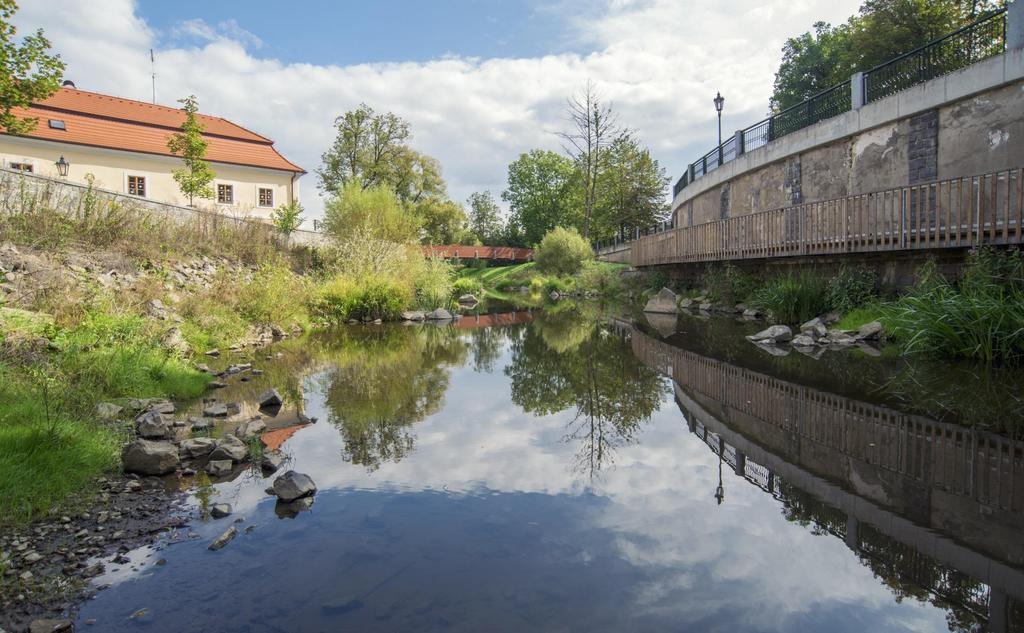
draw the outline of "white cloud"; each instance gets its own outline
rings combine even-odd
[[[838,0],[826,4],[785,0],[728,2],[608,0],[601,11],[589,10],[572,22],[575,38],[593,53],[566,53],[530,58],[470,58],[450,55],[434,60],[340,66],[284,62],[259,55],[260,38],[230,21],[211,26],[198,15],[183,22],[165,39],[140,17],[132,0],[82,0],[63,3],[59,12],[44,2],[25,3],[15,20],[22,29],[42,27],[68,64],[67,75],[81,88],[145,100],[150,98],[149,48],[157,49],[157,100],[167,105],[192,92],[198,96],[203,111],[230,119],[274,139],[280,152],[312,172],[333,137],[332,119],[363,101],[378,109],[394,111],[411,122],[416,148],[441,159],[453,198],[463,201],[472,191],[486,188],[498,193],[504,186],[507,164],[520,153],[534,147],[560,149],[553,132],[563,126],[563,100],[590,78],[615,105],[621,117],[653,150],[674,179],[688,163],[715,144],[715,124],[711,98],[718,89],[727,98],[722,133],[749,125],[764,115],[783,38],[809,28],[815,20],[839,21],[855,11],[858,0]],[[321,207],[312,173],[302,180],[304,204],[316,215]]]

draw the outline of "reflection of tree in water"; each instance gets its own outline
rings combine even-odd
[[[500,357],[505,336],[506,328],[490,327],[482,327],[470,330],[470,348],[472,355],[474,371],[488,373],[493,372],[497,361]]]
[[[859,524],[856,555],[893,594],[898,603],[907,598],[929,603],[945,611],[949,631],[966,632],[983,630],[983,625],[987,618],[988,588],[983,582],[970,576],[946,567],[910,546],[889,537],[866,524]],[[782,512],[787,520],[805,527],[819,535],[830,534],[847,540],[847,514],[787,482],[779,482],[779,498],[783,505]]]
[[[512,400],[527,412],[544,416],[575,407],[576,415],[567,427],[566,440],[581,442],[576,457],[576,469],[592,478],[604,467],[613,463],[616,448],[634,441],[638,429],[658,407],[667,386],[660,376],[642,364],[632,353],[628,343],[600,322],[599,316],[586,310],[564,309],[541,314],[520,338],[512,341],[513,359],[504,372],[511,378]]]
[[[384,462],[400,460],[412,450],[414,442],[409,426],[440,410],[448,383],[448,367],[464,363],[468,348],[453,328],[428,326],[414,327],[378,327],[351,328],[335,333],[325,341],[324,353],[335,369],[327,375],[326,397],[330,421],[340,429],[344,441],[343,458],[374,471]]]

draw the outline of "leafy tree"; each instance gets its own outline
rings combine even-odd
[[[669,181],[665,171],[646,149],[641,147],[632,135],[624,134],[611,143],[605,154],[601,178],[598,184],[598,206],[592,236],[600,238],[608,238],[618,234],[623,237],[631,234],[635,228],[647,228],[663,220],[667,214],[666,191]]]
[[[576,226],[580,217],[579,208],[576,202],[576,170],[572,160],[555,152],[536,149],[522,155],[509,165],[507,189],[502,193],[502,199],[510,204],[509,237],[513,244],[531,245],[536,244],[555,226]]]
[[[17,30],[10,22],[18,7],[14,0],[0,0],[0,126],[9,134],[19,135],[33,131],[38,121],[33,117],[17,117],[12,113],[12,108],[27,108],[32,102],[45,99],[57,91],[65,65],[60,56],[49,54],[50,43],[41,29],[23,38],[20,44],[15,40]]]
[[[777,72],[770,107],[776,111],[792,106],[825,89],[849,79],[854,72],[865,70],[916,48],[972,22],[985,12],[997,8],[998,2],[988,0],[865,0],[857,14],[843,24],[834,27],[824,22],[815,23],[812,31],[787,40],[783,48],[783,59]]]
[[[418,219],[407,212],[392,190],[383,186],[364,188],[359,181],[350,181],[326,204],[324,226],[327,233],[343,242],[355,240],[370,240],[394,243],[408,243],[418,241],[420,226]]]
[[[484,244],[490,246],[502,245],[505,237],[503,223],[500,214],[500,209],[490,191],[473,192],[468,199],[470,231]]]
[[[430,244],[459,244],[465,242],[470,236],[467,227],[467,219],[465,211],[460,204],[453,201],[436,197],[430,197],[417,204],[413,209],[421,224],[423,232],[421,241]]]
[[[275,227],[287,237],[301,226],[303,219],[301,216],[304,210],[301,204],[295,200],[280,205],[270,213],[270,218]]]
[[[535,258],[538,267],[542,272],[564,275],[577,275],[581,270],[585,262],[593,259],[594,254],[589,244],[574,228],[570,229],[556,227],[542,239],[536,251]]]
[[[195,94],[179,101],[185,113],[185,119],[181,127],[181,132],[174,134],[168,142],[168,147],[172,154],[181,155],[185,167],[173,171],[173,177],[182,193],[188,197],[189,206],[192,206],[194,198],[208,199],[213,197],[214,193],[210,185],[216,174],[204,159],[208,145],[202,134],[204,128],[197,120],[198,105]]]

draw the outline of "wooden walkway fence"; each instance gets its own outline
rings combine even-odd
[[[1003,245],[1024,243],[1024,194],[1022,188],[1024,169],[1016,169],[925,183],[745,215],[693,226],[673,229],[642,237],[632,243],[632,262],[634,266],[814,255]]]

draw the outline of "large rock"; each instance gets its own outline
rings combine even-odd
[[[791,345],[798,347],[812,347],[816,345],[816,339],[806,334],[802,333],[792,338]]]
[[[210,460],[230,460],[234,462],[239,462],[244,461],[248,454],[248,448],[244,442],[234,435],[226,434],[218,443],[215,449],[210,453]]]
[[[281,395],[277,390],[272,388],[262,393],[258,398],[259,407],[262,408],[276,407],[282,405],[283,399]]]
[[[161,341],[163,346],[167,349],[181,356],[188,356],[192,351],[190,346],[184,337],[181,331],[178,327],[173,327],[164,334]]]
[[[747,336],[748,340],[759,343],[772,344],[789,341],[794,337],[791,330],[787,325],[774,325],[756,334]]]
[[[307,475],[291,471],[287,471],[273,482],[273,489],[274,493],[281,501],[288,502],[314,494],[317,490],[315,484],[311,478]]]
[[[237,437],[244,441],[248,441],[262,434],[266,428],[266,424],[260,419],[254,418],[239,425],[235,433]]]
[[[161,475],[173,472],[179,463],[178,449],[169,441],[154,441],[143,439],[138,439],[125,446],[122,452],[122,463],[125,471],[142,475]]]
[[[855,337],[858,341],[867,340],[873,340],[881,337],[883,329],[881,323],[876,320],[862,325],[858,330]]]
[[[180,452],[189,459],[195,459],[204,457],[210,454],[216,448],[216,440],[208,437],[199,437],[183,440],[180,444]]]
[[[264,453],[260,462],[261,471],[265,474],[271,474],[277,471],[283,465],[285,458],[283,453],[277,450],[269,450]]]
[[[644,308],[645,312],[672,314],[678,313],[677,296],[673,291],[667,288],[662,288],[658,293],[649,300]]]
[[[473,294],[464,294],[458,298],[458,303],[464,305],[474,305],[480,302]]]
[[[233,469],[233,462],[229,459],[220,459],[218,460],[210,460],[206,465],[205,470],[208,475],[212,477],[222,477],[231,473]]]
[[[136,430],[138,435],[143,438],[150,439],[165,439],[171,436],[173,432],[172,427],[172,420],[167,419],[160,413],[156,411],[149,411],[138,418]]]
[[[856,345],[856,338],[847,332],[839,330],[830,330],[825,340],[830,346],[837,346],[841,347]]]
[[[449,320],[453,319],[452,313],[443,308],[438,308],[428,314],[426,318],[429,320],[433,320],[437,321],[444,320]]]
[[[808,336],[816,340],[825,337],[828,332],[827,326],[819,316],[799,326],[801,334]]]
[[[228,408],[226,403],[212,403],[203,408],[203,415],[209,417],[226,417],[228,414]]]
[[[683,298],[679,300],[678,305],[679,308],[689,309],[690,308],[695,307],[695,301],[691,298]]]
[[[208,550],[215,551],[221,549],[237,536],[237,530],[233,525],[208,545]]]
[[[223,518],[231,515],[233,510],[231,505],[226,503],[216,503],[211,506],[210,511],[211,517],[215,519]]]
[[[67,619],[39,619],[31,622],[28,629],[28,633],[72,633],[74,629],[72,621]]]
[[[421,311],[403,311],[400,316],[403,320],[408,321],[423,321],[426,317],[425,313]]]
[[[103,420],[112,420],[117,418],[123,411],[123,407],[113,403],[106,402],[102,402],[97,404],[95,409],[97,417]]]

